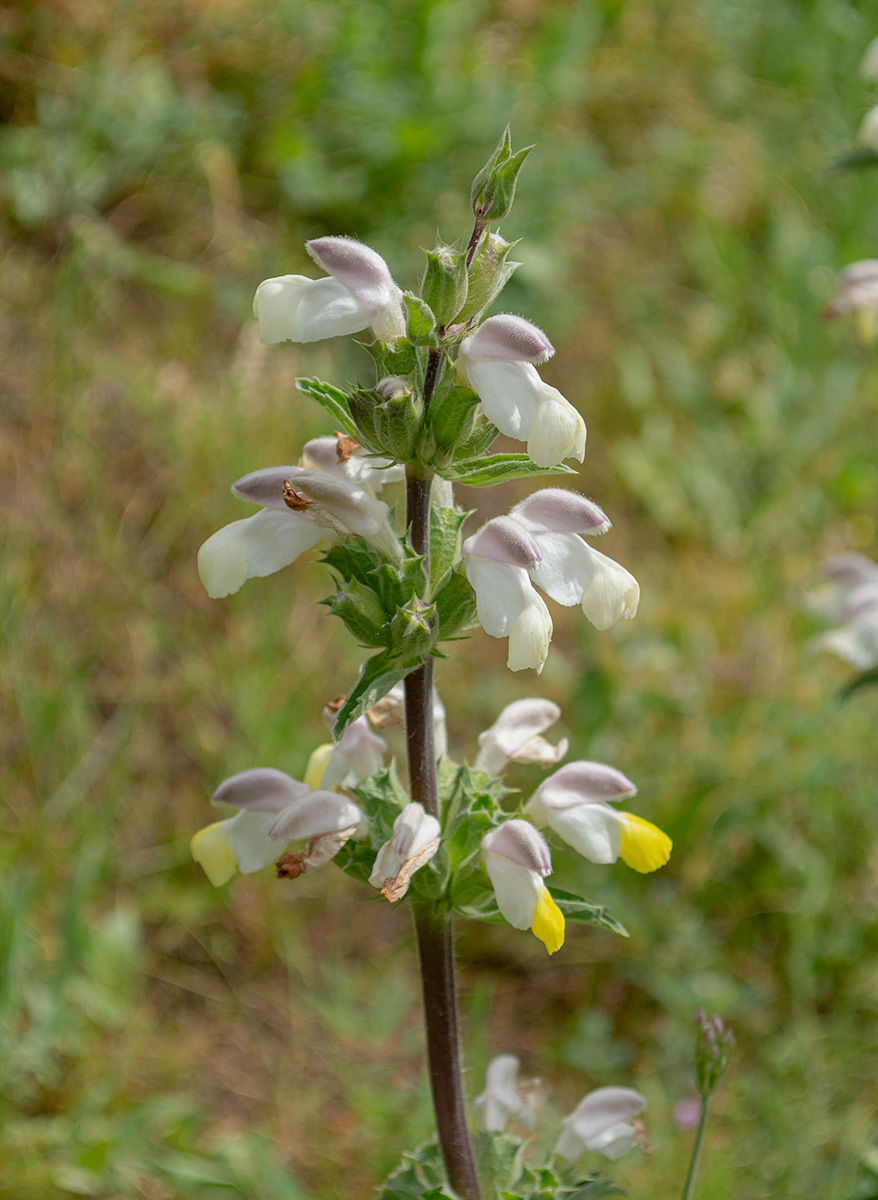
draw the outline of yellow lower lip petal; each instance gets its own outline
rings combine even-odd
[[[669,859],[672,847],[671,839],[655,825],[635,815],[628,813],[619,813],[622,819],[621,856],[624,862],[633,869],[641,873],[649,873],[663,866]]]
[[[303,782],[312,790],[320,790],[322,779],[335,747],[330,743],[321,745],[314,750],[309,758]]]
[[[190,848],[193,859],[201,865],[210,882],[217,887],[222,886],[236,873],[237,865],[225,832],[226,821],[219,821],[199,830],[191,837]]]
[[[538,899],[531,927],[533,932],[544,944],[549,954],[553,954],[564,944],[565,922],[564,917],[548,890],[543,885]]]

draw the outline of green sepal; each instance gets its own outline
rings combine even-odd
[[[508,243],[497,233],[485,231],[479,241],[469,269],[469,283],[467,299],[457,318],[458,322],[464,322],[480,315],[499,295],[514,272],[522,264],[507,259],[508,252],[519,242]]]
[[[364,646],[378,648],[390,646],[390,635],[386,612],[382,604],[372,589],[364,586],[356,580],[351,580],[334,597],[322,602],[328,605],[330,614],[341,619],[353,636]]]
[[[449,571],[453,570],[461,559],[461,528],[469,514],[452,508],[445,508],[433,506],[430,512],[430,580],[433,593]]]
[[[464,575],[459,573],[452,573],[436,593],[434,599],[438,625],[438,639],[443,640],[452,637],[459,637],[477,625],[476,599],[474,590]]]
[[[329,413],[335,424],[345,432],[359,441],[362,441],[360,431],[351,413],[347,394],[334,386],[317,379],[299,378],[296,382],[296,387],[316,401]]]
[[[406,338],[411,345],[432,348],[438,347],[437,322],[436,317],[426,302],[412,292],[403,292],[403,303],[406,319]]]
[[[475,419],[473,429],[469,436],[456,447],[456,452],[460,461],[477,458],[483,456],[498,435],[499,431],[480,409],[476,409]]]
[[[428,410],[428,424],[435,441],[437,448],[453,450],[461,444],[466,445],[473,435],[479,413],[479,398],[473,390],[465,386],[455,385],[448,389],[442,389],[432,400]],[[465,458],[479,451],[468,451],[464,456]]]
[[[357,389],[350,394],[349,403],[351,414],[361,432],[360,440],[375,452],[385,454],[395,461],[403,462],[411,458],[423,424],[423,402],[407,384],[406,380],[400,379],[398,394],[384,395],[375,390]]]
[[[427,579],[423,558],[407,547],[406,556],[401,563],[393,564],[387,561],[372,544],[359,537],[350,537],[332,547],[325,553],[322,561],[333,570],[345,585],[351,580],[356,580],[377,596],[389,620],[412,596],[425,596],[427,592]]]
[[[444,327],[454,320],[463,307],[467,298],[468,286],[468,276],[465,251],[439,243],[432,251],[424,251],[427,261],[421,288],[421,295],[432,311],[439,326]]]
[[[381,1187],[377,1200],[460,1200],[447,1184],[445,1169],[440,1148],[435,1142],[429,1142],[419,1147],[412,1153],[404,1155],[402,1163],[390,1175]]]
[[[396,655],[403,656],[408,660],[413,657],[426,658],[435,643],[437,635],[435,605],[427,603],[413,595],[405,604],[399,607],[390,622],[391,648]]]
[[[414,377],[421,367],[417,349],[404,339],[398,339],[394,342],[387,344],[379,342],[371,344],[359,343],[373,358],[379,379],[387,376]]]
[[[490,486],[523,478],[537,476],[574,474],[573,469],[563,464],[549,467],[538,466],[525,453],[510,453],[484,456],[452,462],[440,473],[445,477],[459,483],[474,487]]]
[[[333,739],[337,743],[349,725],[386,695],[394,685],[406,677],[422,661],[418,656],[411,660],[403,660],[389,651],[381,651],[366,660],[361,667],[357,681],[348,693],[342,706],[338,711],[333,729]]]

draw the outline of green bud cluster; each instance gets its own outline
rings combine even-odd
[[[440,243],[431,251],[425,251],[427,262],[421,289],[422,298],[431,308],[440,327],[443,328],[457,319],[467,300],[469,285],[469,274],[467,268],[465,251]]]
[[[732,1030],[727,1027],[719,1015],[715,1015],[708,1020],[701,1009],[694,1019],[699,1031],[696,1038],[695,1071],[698,1089],[702,1096],[707,1097],[714,1091],[727,1068],[735,1039]]]
[[[479,223],[495,222],[504,219],[511,209],[519,173],[533,145],[512,153],[510,128],[508,124],[498,145],[486,164],[478,174],[473,182],[471,196],[473,214]]]

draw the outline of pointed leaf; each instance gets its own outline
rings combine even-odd
[[[332,385],[316,379],[301,378],[296,380],[297,388],[318,402],[331,416],[334,423],[355,439],[360,440],[360,432],[351,415],[346,393]]]
[[[381,652],[366,660],[361,669],[358,679],[350,691],[337,715],[333,731],[334,741],[338,741],[351,722],[362,715],[421,663],[421,659],[402,661],[386,652]]]
[[[468,486],[477,487],[489,486],[527,477],[551,475],[563,475],[575,473],[572,469],[562,464],[552,467],[540,467],[531,460],[527,454],[518,453],[492,455],[454,462],[441,472],[445,477]]]

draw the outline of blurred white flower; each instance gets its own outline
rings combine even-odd
[[[492,1059],[486,1073],[485,1089],[473,1102],[474,1108],[481,1113],[483,1128],[489,1132],[504,1132],[513,1118],[517,1118],[529,1127],[533,1121],[524,1097],[518,1092],[516,1085],[520,1061],[515,1055],[503,1054]]]
[[[859,128],[858,135],[858,141],[862,144],[875,151],[878,151],[878,105],[871,108],[866,114]]]
[[[478,739],[479,751],[474,764],[475,768],[499,776],[509,761],[532,763],[547,766],[556,763],[566,754],[569,743],[565,737],[555,747],[539,735],[561,716],[561,709],[551,701],[538,698],[529,698],[512,702],[503,709],[492,726],[480,734]]]
[[[868,45],[860,65],[860,75],[868,83],[878,82],[878,37],[875,37]]]
[[[481,844],[485,866],[494,889],[499,911],[514,928],[531,930],[544,944],[550,955],[563,945],[565,924],[564,918],[542,880],[552,872],[549,849],[542,837],[534,827],[525,820],[513,819],[505,822],[484,837]]]
[[[864,555],[850,553],[831,557],[824,566],[824,574],[829,583],[810,599],[810,608],[840,625],[816,637],[813,643],[815,649],[831,651],[861,672],[878,667],[878,565]]]
[[[559,391],[542,380],[533,364],[545,362],[555,351],[541,329],[522,318],[509,314],[501,314],[485,320],[475,332],[461,342],[458,367],[480,399],[485,415],[503,434],[527,442],[527,453],[538,466],[555,466],[570,456],[582,461],[585,452],[586,426],[580,414]]]
[[[285,341],[308,342],[361,331],[371,326],[378,340],[388,342],[405,334],[401,291],[395,283],[385,262],[375,251],[352,238],[325,237],[306,242],[308,253],[329,275],[325,278],[314,280],[299,275],[287,275],[263,281],[258,287],[254,300],[254,313],[259,325],[259,339],[265,344]]]
[[[441,828],[438,819],[426,813],[421,803],[413,802],[406,805],[394,822],[392,837],[379,849],[369,881],[375,887],[393,904],[406,894],[413,874],[430,860],[438,852]]]
[[[590,1092],[562,1123],[562,1132],[554,1148],[554,1153],[572,1162],[587,1151],[599,1152],[610,1159],[618,1158],[638,1144],[637,1130],[630,1120],[646,1108],[647,1102],[643,1096],[633,1089],[618,1087],[603,1087]]]
[[[201,547],[198,554],[198,572],[211,598],[220,598],[237,591],[247,579],[272,574],[327,537],[359,535],[396,560],[401,554],[399,540],[390,524],[388,506],[346,478],[297,466],[282,466],[255,471],[232,485],[233,494],[263,507],[255,516],[234,522],[217,531]]]

